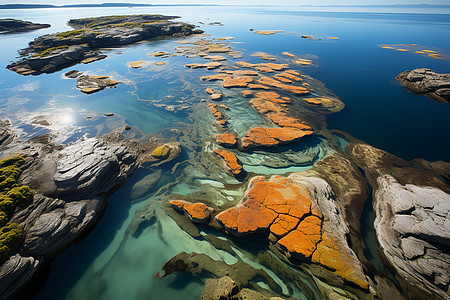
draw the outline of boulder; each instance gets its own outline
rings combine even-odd
[[[405,71],[399,74],[396,78],[408,91],[421,95],[424,95],[436,101],[441,102],[450,102],[450,73],[444,74],[440,74],[430,69],[425,68],[421,68],[410,71]]]

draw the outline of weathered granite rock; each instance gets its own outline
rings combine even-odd
[[[40,262],[32,257],[23,257],[18,254],[16,254],[7,261],[2,265],[0,267],[0,294],[2,299],[7,299],[11,297],[16,291],[26,285],[31,278],[34,274]]]
[[[106,55],[101,55],[96,49],[104,47],[131,44],[142,40],[164,35],[188,35],[202,32],[198,30],[194,30],[194,26],[181,22],[174,22],[169,20],[176,18],[167,16],[155,15],[123,15],[125,16],[103,17],[70,20],[68,24],[76,29],[76,30],[42,36],[29,43],[29,47],[21,51],[21,55],[30,55],[22,59],[7,66],[8,69],[23,75],[37,75],[43,73],[51,73],[79,63],[83,61],[87,63],[106,57]]]
[[[424,95],[430,98],[439,102],[450,102],[450,74],[440,74],[430,69],[421,68],[410,71],[405,71],[399,74],[396,78],[407,90],[417,94]]]
[[[9,120],[0,120],[0,150],[7,146],[13,140],[15,136],[14,132],[11,129],[11,124]]]
[[[450,188],[447,183],[450,173],[450,164],[443,162],[428,163],[422,160],[409,163],[391,154],[363,143],[350,143],[346,149],[352,159],[363,170],[366,177],[373,188],[374,210],[376,214],[375,227],[377,238],[385,257],[398,273],[398,279],[411,294],[417,294],[420,299],[431,295],[437,299],[448,299],[450,270],[449,235]]]
[[[447,299],[448,294],[450,271],[450,254],[448,250],[450,245],[450,195],[438,189],[430,187],[421,187],[409,184],[402,186],[391,176],[386,174],[378,178],[378,188],[375,193],[375,208],[377,215],[375,222],[375,228],[377,232],[377,237],[386,257],[395,267],[403,277],[413,278],[435,293],[443,299]]]
[[[101,140],[96,138],[92,138],[82,142],[74,144],[62,150],[53,158],[56,163],[56,172],[53,177],[60,197],[66,200],[82,199],[106,193],[111,190],[114,186],[122,184],[137,167],[137,155],[133,153],[125,146],[110,146]]]
[[[26,21],[14,19],[8,18],[10,19],[0,19],[0,34],[5,33],[22,32],[35,30],[43,28],[47,28],[51,26],[50,24],[42,24]]]

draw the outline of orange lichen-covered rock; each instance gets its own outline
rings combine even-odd
[[[224,73],[219,73],[221,74],[217,74],[206,76],[202,76],[201,79],[203,81],[210,81],[223,80],[227,77],[230,76]]]
[[[293,230],[298,224],[299,223],[299,219],[285,214],[279,214],[277,218],[270,227],[270,232],[274,234],[279,237],[285,235],[289,232]]]
[[[214,93],[210,95],[210,99],[214,101],[218,101],[222,99],[223,95],[223,94],[218,93]]]
[[[288,70],[284,72],[299,76],[302,75],[300,73],[294,70]]]
[[[269,77],[263,77],[258,80],[258,83],[266,85],[273,87],[278,88],[286,92],[290,92],[297,95],[310,93],[309,92],[306,88],[298,86],[291,85],[285,84],[279,81]]]
[[[230,76],[226,78],[225,78],[222,84],[224,88],[243,87],[247,87],[248,84],[252,82],[253,82],[253,78],[246,76],[241,77],[233,78]]]
[[[270,88],[264,85],[258,84],[253,84],[249,83],[247,87],[251,89],[262,89],[267,90]]]
[[[247,132],[242,140],[242,148],[245,149],[258,148],[273,147],[277,146],[281,144],[286,144],[294,142],[299,140],[304,137],[313,133],[312,131],[305,131],[294,128],[287,127],[281,128],[272,128],[254,127]]]
[[[235,63],[237,66],[245,68],[257,68],[266,67],[276,71],[281,71],[290,67],[289,66],[288,64],[266,63],[264,63],[254,64],[241,61]]]
[[[238,176],[242,174],[243,170],[241,163],[239,162],[237,158],[232,152],[222,149],[218,149],[214,150],[214,153],[221,157],[225,162],[227,166],[231,172],[234,176]]]
[[[226,71],[227,74],[238,76],[255,76],[259,75],[256,71],[250,70],[237,70],[233,71]]]
[[[309,258],[313,254],[316,249],[316,245],[306,235],[299,231],[293,230],[288,234],[284,237],[278,241],[278,244],[284,247],[289,253],[297,258],[304,258],[302,257]]]
[[[297,57],[295,55],[288,52],[282,52],[282,54],[289,57],[293,58]]]
[[[303,123],[298,119],[286,116],[279,114],[270,114],[266,116],[274,123],[281,127],[290,127],[299,129],[304,130],[312,130],[310,126]]]
[[[317,249],[312,256],[312,261],[324,265],[331,269],[335,270],[335,273],[342,278],[348,281],[356,284],[364,289],[368,289],[368,283],[361,268],[353,267],[361,265],[355,256],[351,251],[349,247],[342,242],[337,240],[329,234],[325,232],[322,236],[322,241],[317,245]]]
[[[319,105],[323,102],[320,99],[316,98],[304,98],[303,100],[307,102],[309,104],[315,105]]]
[[[192,69],[201,68],[214,69],[219,67],[223,65],[222,64],[218,62],[209,62],[211,63],[199,64],[201,63],[186,64],[185,66]]]
[[[242,96],[247,98],[252,96],[253,94],[253,92],[249,90],[245,90],[241,92]]]
[[[287,78],[277,75],[276,77],[275,75],[275,79],[281,81],[281,82],[291,84],[293,81]]]
[[[289,72],[284,72],[280,74],[277,75],[280,76],[281,76],[289,79],[295,81],[299,81],[303,80],[299,77],[294,75]]]
[[[181,200],[171,200],[169,202],[174,209],[179,212],[184,212],[184,207],[187,206],[191,205],[191,203],[187,201]]]
[[[254,98],[249,101],[249,102],[255,109],[258,113],[263,114],[269,113],[270,112],[279,114],[284,115],[288,110],[283,104],[279,104],[275,102],[261,98]]]
[[[223,212],[216,216],[216,220],[228,230],[237,235],[242,235],[252,233],[257,231],[270,229],[271,233],[283,235],[282,231],[289,231],[293,229],[304,215],[310,213],[311,202],[309,193],[307,189],[296,184],[291,180],[285,177],[274,175],[267,182],[263,176],[256,177],[251,180],[247,191],[240,204]]]
[[[243,61],[239,61],[235,63],[235,65],[240,67],[247,68],[253,68],[258,66],[258,64],[256,64],[248,63]]]
[[[190,219],[192,222],[197,223],[208,223],[211,217],[211,210],[208,206],[203,203],[195,203],[193,204],[184,206],[184,210],[186,214]]]
[[[185,213],[193,223],[206,223],[210,220],[213,209],[209,207],[203,203],[198,202],[196,203],[192,203],[187,201],[181,200],[171,200],[169,202],[174,209],[175,210],[180,213]]]
[[[261,72],[270,73],[274,72],[274,70],[268,67],[264,66],[259,66],[261,67],[256,67],[257,70]]]
[[[222,146],[227,147],[233,147],[237,146],[238,142],[238,140],[235,134],[231,133],[223,133],[225,134],[216,135],[215,138],[217,143]]]
[[[213,89],[209,88],[206,88],[205,91],[207,94],[211,95],[215,93]]]

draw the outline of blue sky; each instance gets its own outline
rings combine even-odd
[[[450,0],[362,0],[324,0],[320,1],[314,0],[240,0],[158,0],[89,0],[0,0],[0,4],[12,3],[43,4],[52,4],[59,5],[70,4],[91,3],[114,2],[161,4],[224,4],[237,5],[241,4],[256,5],[288,5],[355,5],[378,4],[420,4],[424,3],[429,4],[445,4],[450,5]]]

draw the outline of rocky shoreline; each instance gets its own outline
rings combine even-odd
[[[107,197],[127,181],[137,168],[144,164],[148,167],[154,164],[159,164],[174,159],[180,152],[178,144],[170,144],[166,146],[169,150],[165,157],[159,157],[151,154],[162,144],[152,141],[143,143],[131,140],[126,142],[122,134],[113,132],[102,137],[85,139],[67,146],[56,146],[51,143],[34,142],[38,139],[27,141],[14,140],[10,138],[1,145],[5,151],[3,156],[20,155],[25,161],[19,181],[32,189],[33,195],[30,204],[17,208],[9,220],[9,224],[19,224],[23,231],[19,244],[13,248],[9,259],[0,263],[0,292],[3,299],[18,299],[38,269],[49,263],[52,259],[85,234],[97,223],[107,205]],[[3,122],[3,136],[14,136],[8,122]]]
[[[43,28],[47,28],[52,26],[49,24],[40,24],[27,21],[18,20],[14,19],[0,19],[0,34],[8,33],[23,32],[35,30]]]
[[[38,75],[44,73],[52,73],[77,64],[81,62],[87,63],[106,58],[99,49],[106,47],[130,44],[163,35],[168,36],[181,36],[202,33],[202,31],[194,28],[194,26],[183,22],[170,21],[178,17],[155,15],[133,15],[131,16],[120,16],[73,19],[68,22],[75,30],[41,36],[29,43],[29,47],[20,51],[24,58],[7,66],[8,69],[23,75]]]

